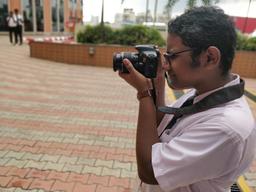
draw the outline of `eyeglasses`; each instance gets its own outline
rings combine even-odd
[[[164,57],[166,61],[170,64],[171,60],[175,59],[178,55],[184,52],[192,51],[194,49],[192,48],[188,48],[190,49],[181,50],[183,51],[174,52],[170,51],[163,54]]]

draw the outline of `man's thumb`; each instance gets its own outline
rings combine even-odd
[[[135,69],[134,68],[132,64],[128,59],[124,59],[123,62],[124,65],[130,73],[133,73]]]

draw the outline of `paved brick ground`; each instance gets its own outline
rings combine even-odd
[[[112,69],[70,65],[30,58],[28,46],[13,46],[8,43],[8,38],[0,36],[0,171],[0,192],[14,191],[16,192],[33,191],[102,192],[127,192],[131,191],[136,177],[135,134],[138,104],[135,98],[135,91],[123,82]],[[251,186],[256,186],[256,161],[245,176]],[[256,89],[255,80],[247,79],[248,84],[247,88],[253,93]],[[256,116],[256,103],[248,98],[250,104]],[[170,100],[174,99],[173,93],[169,91],[168,96]]]

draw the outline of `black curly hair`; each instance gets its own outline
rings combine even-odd
[[[225,14],[223,10],[217,7],[211,6],[204,6],[200,7],[196,7],[186,11],[185,13],[173,20],[168,23],[168,33],[178,35],[182,40],[184,45],[194,48],[192,55],[193,62],[195,59],[202,51],[207,49],[210,46],[216,46],[220,50],[221,56],[221,61],[220,67],[222,71],[222,75],[226,75],[232,66],[232,62],[234,57],[236,45],[236,33],[233,21],[229,16]]]

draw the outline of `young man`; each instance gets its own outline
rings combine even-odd
[[[238,177],[246,171],[254,158],[256,129],[254,118],[244,97],[239,97],[210,108],[177,117],[171,114],[165,115],[157,110],[150,93],[152,86],[151,82],[137,71],[128,60],[124,59],[124,63],[130,74],[119,73],[120,76],[138,91],[139,107],[139,113],[137,129],[136,148],[138,174],[142,182],[140,191],[157,192],[227,192]],[[230,19],[221,9],[213,7],[199,7],[188,11],[168,24],[167,52],[163,55],[165,59],[159,69],[155,84],[157,91],[157,106],[165,106],[164,99],[164,75],[166,71],[169,88],[178,89],[193,88],[175,102],[172,107],[181,108],[192,98],[190,106],[201,102],[207,98],[213,98],[215,94],[222,90],[228,90],[241,84],[239,76],[230,72],[236,46],[236,35],[233,23]],[[171,121],[172,127],[167,126]],[[220,100],[226,99],[218,96]]]
[[[17,23],[16,31],[15,35],[16,33],[16,38],[18,39],[19,37],[19,45],[22,45],[23,43],[23,18],[21,14],[20,14],[18,9],[15,9],[14,12],[14,18],[16,23]]]
[[[17,35],[16,37],[15,32],[17,25],[17,24],[14,19],[13,14],[13,13],[11,10],[10,12],[7,18],[6,18],[8,26],[9,34],[9,39],[11,44],[13,44],[13,36],[15,37],[15,41],[14,46],[17,42]]]

